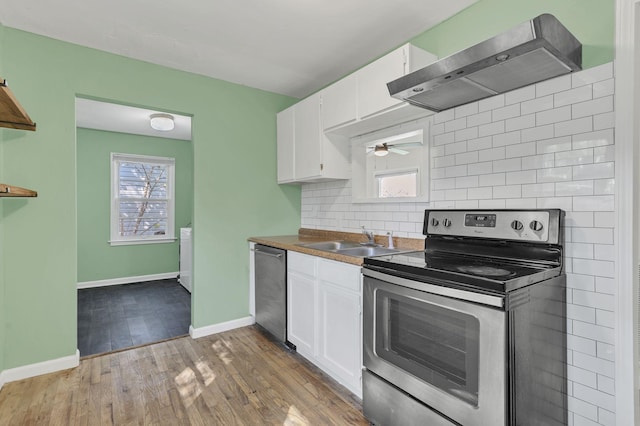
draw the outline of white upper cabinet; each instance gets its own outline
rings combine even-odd
[[[294,108],[291,107],[277,114],[277,177],[278,183],[285,183],[294,181]]]
[[[322,91],[323,103],[323,128],[327,133],[351,137],[367,133],[400,123],[433,114],[431,111],[410,105],[403,101],[391,97],[388,91],[387,83],[426,66],[436,61],[438,57],[409,43],[400,47],[350,75],[326,88]]]
[[[356,74],[352,74],[326,88],[321,92],[323,109],[322,114],[323,129],[327,129],[347,124],[356,121],[357,117],[357,87]]]
[[[328,138],[323,132],[321,126],[321,95],[317,93],[280,112],[277,116],[278,132],[278,183],[312,182],[337,179],[346,179],[350,178],[349,143],[343,138]]]

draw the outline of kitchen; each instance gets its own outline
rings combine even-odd
[[[75,224],[66,207],[75,203],[74,185],[74,156],[73,113],[74,95],[79,93],[136,104],[165,106],[194,114],[194,176],[195,192],[194,225],[200,238],[195,237],[195,298],[192,324],[196,330],[247,318],[249,285],[231,286],[231,282],[248,283],[247,236],[296,234],[299,227],[326,227],[326,218],[314,213],[327,207],[343,214],[343,220],[374,220],[384,209],[373,206],[368,213],[349,203],[336,203],[336,198],[347,196],[349,182],[317,183],[299,187],[275,185],[275,114],[292,104],[295,100],[175,71],[49,40],[29,33],[2,28],[2,72],[40,127],[34,136],[4,131],[2,147],[2,179],[39,189],[38,203],[2,203],[3,288],[2,313],[6,326],[1,333],[3,371],[75,354],[75,247],[65,241],[74,240]],[[544,12],[555,13],[585,44],[583,68],[603,73],[608,81],[613,71],[608,64],[613,58],[612,43],[613,3],[577,7],[574,3],[525,4],[520,12],[512,5],[483,1],[474,9],[444,24],[432,33],[455,31],[455,27],[475,28],[447,49],[431,49],[440,57],[497,33],[494,17],[491,23],[470,25],[472,12],[490,15],[494,10],[514,15],[500,27],[505,28]],[[611,380],[614,364],[609,351],[613,334],[612,327],[595,324],[589,331],[603,337],[590,339],[574,338],[574,349],[590,367],[574,371],[579,389],[589,394],[571,401],[579,417],[606,424],[606,414],[616,412]],[[588,303],[611,303],[611,278],[576,274],[574,285],[580,287]],[[418,217],[427,205],[421,204],[406,212],[400,206],[395,214],[399,236],[421,237]],[[588,213],[573,215],[596,235],[604,232]],[[606,317],[616,310],[600,304],[600,310],[588,305],[577,313]],[[270,143],[251,144],[251,156],[244,145],[223,142],[261,140],[269,133]],[[21,267],[30,259],[37,259],[42,268]],[[607,387],[608,393],[583,384],[596,382]],[[154,90],[159,81],[182,82]],[[422,46],[429,51],[430,36],[426,32]],[[242,168],[223,159],[241,158]],[[217,143],[225,146],[224,158],[216,149]],[[385,228],[374,225],[369,227],[380,234]],[[50,64],[45,75],[40,61]],[[223,93],[235,93],[214,102]],[[243,125],[249,116],[254,126]],[[597,350],[610,359],[594,356]],[[197,121],[198,116],[207,117],[206,123]],[[217,209],[222,204],[236,209]],[[511,194],[503,199],[522,198]],[[237,179],[228,185],[230,175]],[[118,74],[118,85],[111,80]],[[597,216],[607,220],[606,212]],[[217,167],[209,167],[213,158]],[[602,16],[609,16],[603,26]],[[52,87],[51,79],[60,83]]]

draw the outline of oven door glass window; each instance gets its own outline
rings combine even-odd
[[[478,406],[479,336],[479,322],[477,318],[469,314],[424,301],[378,290],[376,299],[375,332],[375,350],[377,355],[425,382],[474,406]]]

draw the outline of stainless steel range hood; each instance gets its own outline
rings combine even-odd
[[[407,101],[411,104],[438,112],[555,77],[581,69],[582,55],[582,45],[553,15],[543,14],[496,36],[445,58],[387,84],[391,96]]]

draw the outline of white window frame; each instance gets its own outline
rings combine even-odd
[[[374,177],[376,184],[376,190],[377,198],[383,200],[397,200],[403,198],[408,198],[412,200],[415,200],[421,192],[421,175],[419,167],[413,167],[411,168],[395,169],[391,169],[378,172],[374,172]],[[391,177],[407,175],[409,174],[416,174],[416,195],[403,197],[382,197],[380,194],[380,179],[386,177]]]
[[[111,153],[111,206],[110,219],[111,225],[109,242],[111,246],[144,244],[163,243],[170,243],[176,241],[175,234],[175,158],[140,155],[120,153]],[[148,235],[120,236],[119,231],[119,165],[124,162],[139,162],[149,164],[159,164],[167,167],[167,199],[168,203],[167,208],[167,228],[164,235]]]

